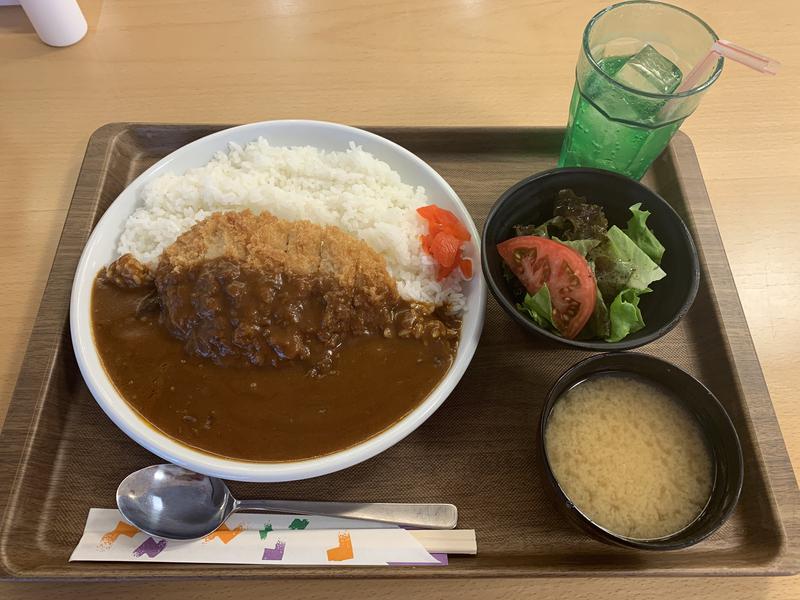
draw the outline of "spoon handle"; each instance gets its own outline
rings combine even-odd
[[[451,504],[368,503],[287,501],[237,500],[232,510],[246,512],[251,511],[326,516],[366,520],[427,529],[453,529],[457,523],[457,508]]]

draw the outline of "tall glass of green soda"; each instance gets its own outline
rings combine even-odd
[[[695,66],[702,64],[717,36],[711,28],[696,16],[678,7],[650,0],[634,0],[613,5],[596,14],[585,28],[570,108],[568,124],[558,166],[587,166],[619,172],[638,180],[662,151],[682,123],[696,108],[703,94],[720,76],[724,61],[721,57],[706,68],[704,73],[694,74],[691,79],[700,83],[682,87],[682,83]]]

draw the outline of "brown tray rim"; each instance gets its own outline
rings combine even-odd
[[[243,579],[249,580],[346,578],[376,580],[414,578],[526,578],[592,576],[612,577],[627,576],[650,577],[765,576],[788,576],[800,573],[800,546],[789,532],[800,534],[800,494],[785,444],[756,353],[715,220],[711,239],[698,242],[700,248],[711,242],[722,250],[725,260],[718,265],[709,283],[722,320],[722,329],[735,369],[737,387],[743,398],[759,397],[760,422],[752,419],[753,407],[749,401],[744,404],[754,430],[757,459],[762,463],[771,494],[769,500],[781,526],[783,539],[779,556],[765,568],[748,567],[710,572],[701,569],[649,571],[610,568],[581,571],[576,567],[569,571],[548,568],[502,567],[478,571],[452,563],[446,568],[413,568],[359,567],[334,568],[284,567],[278,572],[254,572],[246,566],[231,565],[230,574],[205,576],[192,573],[184,575],[179,571],[165,575],[154,576],[145,569],[131,573],[132,563],[102,563],[106,569],[101,576],[17,574],[9,569],[3,553],[7,543],[6,517],[31,448],[38,404],[34,401],[24,405],[17,399],[20,382],[24,381],[32,361],[42,358],[33,355],[34,341],[53,335],[44,324],[46,301],[53,293],[54,272],[59,264],[71,260],[61,252],[65,234],[81,217],[75,203],[81,188],[91,188],[96,195],[103,183],[114,140],[131,128],[201,128],[211,131],[236,126],[228,124],[126,122],[110,122],[96,129],[89,138],[63,229],[0,436],[0,445],[11,445],[12,460],[0,463],[0,507],[2,511],[0,530],[0,581],[70,581],[93,582],[154,580]],[[390,138],[393,132],[447,133],[451,135],[498,134],[552,134],[563,131],[564,127],[468,126],[367,126],[360,127]],[[713,213],[693,145],[685,133],[677,132],[668,149],[674,162],[678,153],[699,178],[700,201]],[[103,168],[93,174],[85,169],[87,158],[96,150],[102,150]],[[739,321],[748,333],[733,343],[729,337],[727,322]],[[765,456],[760,441],[765,434],[773,437],[770,456]],[[732,290],[721,295],[714,281],[730,280]],[[9,427],[9,423],[29,423],[24,435],[20,436]],[[774,479],[783,479],[785,488],[774,488]],[[687,196],[683,181],[677,181],[682,193]],[[51,369],[53,356],[49,356],[46,372]],[[186,564],[187,571],[198,565]],[[55,335],[63,335],[63,326]]]

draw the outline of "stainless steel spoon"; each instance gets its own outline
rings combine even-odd
[[[253,511],[326,516],[360,519],[428,529],[453,529],[457,523],[457,508],[451,504],[361,503],[264,500],[236,500],[221,479],[205,476],[172,464],[149,466],[131,474],[122,481],[116,495],[118,508],[128,521],[146,533],[161,538],[183,540],[202,538],[217,529],[233,513],[239,511]]]

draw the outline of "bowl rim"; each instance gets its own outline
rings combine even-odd
[[[686,224],[671,205],[656,192],[639,182],[617,173],[600,169],[585,167],[558,167],[538,172],[519,181],[503,192],[491,208],[484,222],[481,239],[481,266],[490,291],[499,304],[514,321],[530,332],[571,347],[594,351],[609,351],[628,350],[640,347],[656,340],[670,332],[688,312],[693,304],[699,288],[700,269],[699,258],[696,246]],[[671,319],[650,333],[638,338],[624,339],[618,342],[607,342],[603,340],[571,340],[558,335],[541,327],[525,316],[507,299],[489,270],[488,252],[496,252],[496,248],[487,248],[487,233],[490,225],[506,201],[520,190],[537,181],[557,175],[568,175],[576,173],[586,173],[619,180],[638,188],[664,207],[679,225],[680,232],[688,248],[691,262],[691,280],[688,294],[680,308]]]
[[[589,530],[593,536],[605,542],[636,549],[669,551],[683,549],[699,543],[713,534],[728,520],[738,504],[744,480],[744,457],[738,432],[728,412],[716,396],[698,379],[685,370],[666,360],[640,352],[607,352],[594,355],[579,361],[566,369],[549,389],[539,417],[537,445],[541,456],[540,463],[551,490],[555,493],[562,507],[566,507],[574,519],[578,520],[583,528]],[[580,510],[565,493],[554,474],[546,451],[545,434],[551,411],[562,395],[554,393],[575,377],[575,373],[582,368],[593,363],[603,363],[623,356],[650,363],[676,371],[689,378],[698,389],[698,396],[717,410],[723,419],[736,449],[737,469],[732,475],[735,479],[733,500],[707,530],[686,539],[676,539],[694,520],[681,530],[660,538],[648,539],[629,538],[615,533],[598,524]],[[626,372],[648,379],[648,377],[640,374],[634,369],[627,370],[617,367],[594,371],[590,375],[606,372],[622,373]]]
[[[192,160],[193,152],[199,155],[227,148],[233,136],[248,134],[251,141],[261,136],[286,135],[287,128],[308,128],[318,135],[347,136],[396,170],[403,169],[386,160],[386,154],[405,161],[407,166],[433,180],[439,189],[425,191],[433,202],[437,193],[446,197],[473,237],[473,259],[480,253],[479,234],[474,222],[461,199],[443,177],[418,156],[394,142],[374,133],[342,124],[310,120],[273,120],[246,124],[218,131],[182,146],[158,161],[129,183],[98,220],[83,249],[73,281],[70,299],[70,327],[72,344],[81,374],[91,394],[109,418],[126,434],[144,448],[170,462],[201,473],[226,479],[254,482],[291,481],[315,477],[338,471],[369,459],[402,440],[430,417],[449,396],[464,374],[475,353],[485,319],[486,289],[482,273],[476,273],[465,296],[471,309],[464,314],[460,342],[453,364],[425,399],[394,424],[360,443],[333,453],[300,461],[262,462],[233,459],[206,453],[179,442],[152,426],[122,398],[106,373],[95,347],[91,326],[91,289],[96,273],[92,258],[102,236],[119,235],[105,230],[113,223],[112,210],[116,203],[132,194],[137,194],[142,184],[170,168],[173,161]]]

